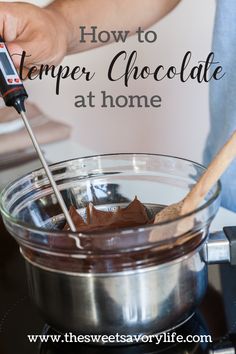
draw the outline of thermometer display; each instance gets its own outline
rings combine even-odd
[[[8,75],[15,75],[15,72],[12,67],[6,54],[7,53],[1,52],[0,53],[0,61],[7,76]]]
[[[27,97],[28,97],[23,85],[17,72],[15,68],[14,64],[5,44],[1,36],[0,37],[0,93],[5,102],[6,106],[14,106],[18,112],[25,111],[24,102]]]
[[[8,75],[15,75],[15,72],[12,67],[10,63],[6,54],[7,53],[0,52],[0,61],[2,64],[4,70],[7,76]]]
[[[1,70],[5,80],[9,86],[20,84],[20,79],[16,70],[13,64],[12,60],[8,51],[4,43],[0,43],[0,70]]]

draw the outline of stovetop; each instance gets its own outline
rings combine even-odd
[[[49,342],[41,344],[37,343],[33,343],[28,340],[28,335],[41,334],[51,334],[55,333],[53,329],[49,328],[43,321],[29,298],[25,270],[24,261],[19,252],[18,246],[12,238],[7,233],[1,222],[0,228],[1,244],[5,246],[0,248],[0,354],[14,354],[18,353],[31,354],[103,354],[107,353],[111,354],[168,353],[174,354],[183,353],[208,353],[208,344],[204,343],[199,344],[193,343],[190,344],[186,343],[182,344],[170,343],[163,345],[156,345],[155,343],[143,344],[119,347],[104,347],[78,343],[61,345]],[[209,285],[206,295],[201,305],[191,320],[177,330],[180,334],[210,334],[215,341],[219,338],[225,339],[229,332],[236,333],[236,268],[228,265],[220,265],[220,271],[223,287],[223,291],[217,291],[213,286]],[[210,281],[214,283],[214,278]]]
[[[185,353],[185,354],[192,353],[205,353],[207,346],[207,344],[203,342],[199,344],[197,343],[189,343],[177,344],[174,340],[169,343],[159,343],[157,346],[157,342],[154,340],[148,344],[144,343],[140,343],[135,345],[111,346],[97,346],[85,344],[57,344],[53,343],[41,344],[40,349],[40,354],[75,354],[79,353],[92,354],[140,354],[168,353],[172,354],[174,353],[178,354]],[[172,333],[176,335],[182,335],[185,339],[189,334],[208,335],[209,333],[203,318],[200,313],[196,313],[191,318],[191,319],[174,331],[167,334],[171,340]],[[53,334],[56,332],[49,328],[46,327],[44,333],[47,334]]]

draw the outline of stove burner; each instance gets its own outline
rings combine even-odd
[[[201,354],[205,353],[209,343],[204,342],[198,343],[165,343],[157,344],[153,338],[153,343],[143,343],[130,345],[114,346],[96,346],[91,344],[71,343],[54,343],[51,341],[46,343],[42,343],[39,352],[41,354],[157,354],[161,353],[170,354]],[[185,338],[189,335],[210,335],[200,314],[197,313],[181,326],[171,332],[167,332],[170,336],[175,331],[177,335],[181,335]],[[46,325],[43,330],[43,335],[54,335],[58,333],[50,327]]]

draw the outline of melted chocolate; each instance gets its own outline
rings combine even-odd
[[[140,226],[154,222],[149,219],[145,206],[135,197],[135,198],[127,207],[118,209],[114,212],[110,211],[103,211],[96,209],[92,203],[89,204],[86,209],[86,222],[76,210],[74,206],[71,206],[69,211],[72,219],[78,232],[82,232],[91,231],[111,229]],[[69,231],[69,227],[67,223],[64,228],[65,231]]]
[[[44,267],[63,271],[87,273],[106,273],[149,267],[181,257],[187,253],[196,249],[201,243],[206,236],[204,231],[192,230],[178,238],[175,242],[161,244],[157,244],[150,242],[150,228],[145,228],[141,231],[137,230],[123,237],[119,230],[123,228],[153,224],[154,220],[149,217],[146,207],[136,198],[125,208],[118,208],[115,212],[98,210],[91,202],[86,209],[86,215],[84,218],[79,214],[74,206],[70,206],[70,214],[78,232],[85,234],[95,231],[99,231],[92,235],[82,235],[80,239],[82,248],[81,250],[76,248],[75,241],[67,233],[58,237],[49,235],[47,238],[47,248],[54,251],[53,256],[36,248],[32,249],[22,246],[23,254],[35,263]],[[66,223],[64,227],[64,231],[69,231],[69,227]],[[114,230],[117,231],[114,241]]]

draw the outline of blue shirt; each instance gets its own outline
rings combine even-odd
[[[207,140],[206,147],[204,153],[204,163],[207,165],[212,159],[218,150],[220,149],[236,128],[236,0],[218,0],[217,4],[214,31],[213,40],[213,50],[215,54],[215,60],[220,62],[226,74],[221,80],[217,81],[212,80],[210,84],[210,131]],[[230,168],[226,172],[221,179],[222,185],[222,206],[232,210],[236,211],[236,161],[234,161]]]

